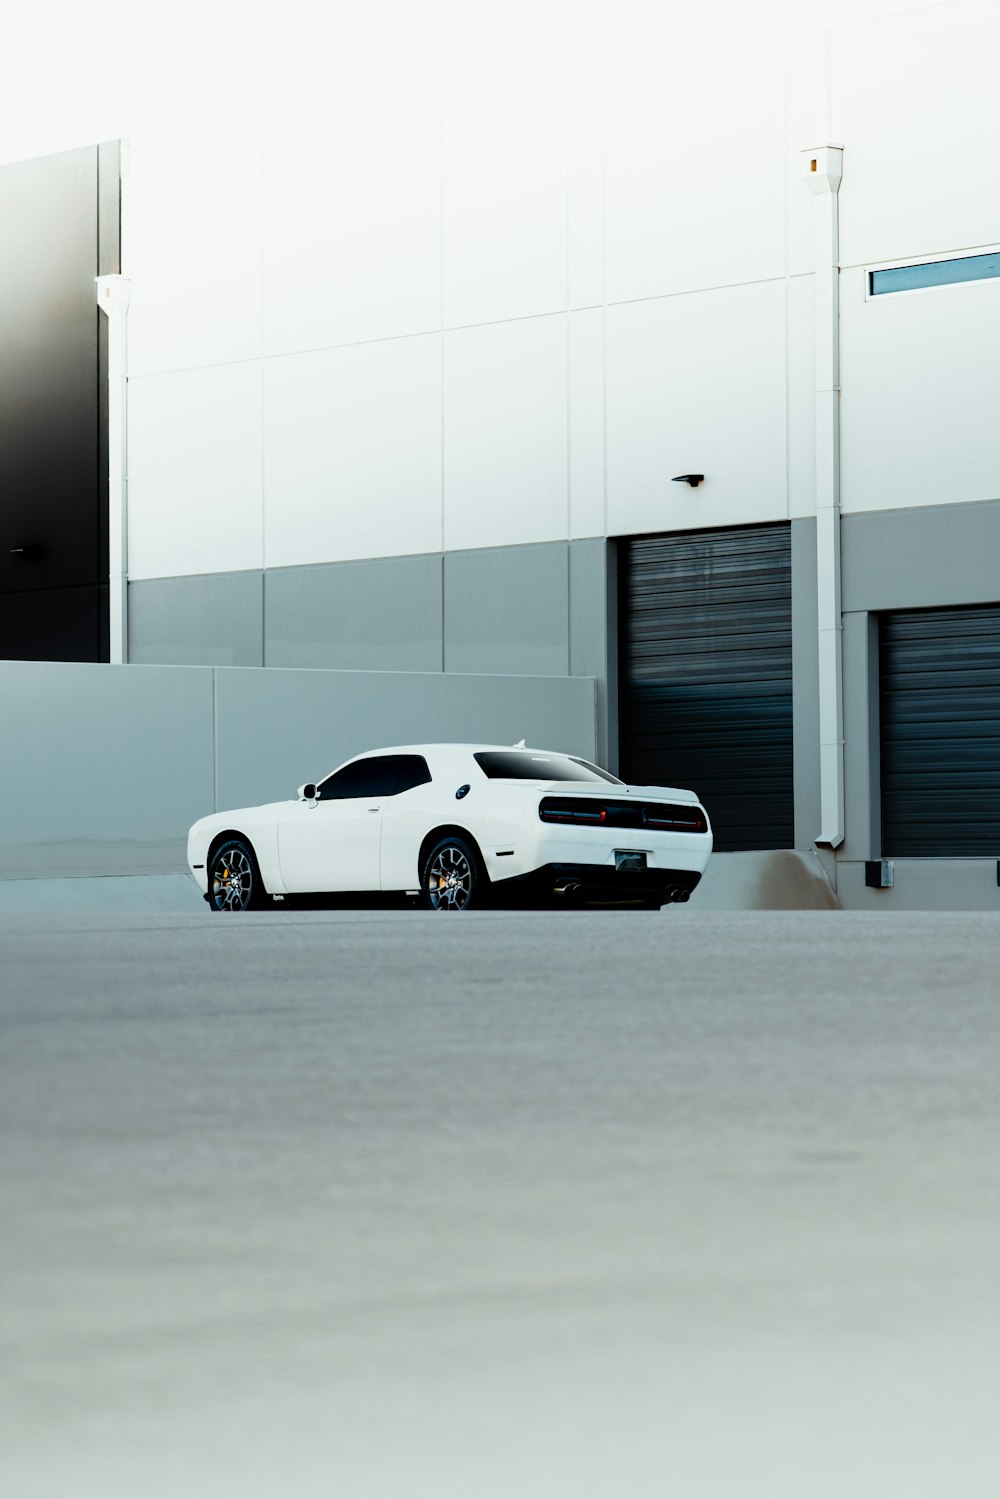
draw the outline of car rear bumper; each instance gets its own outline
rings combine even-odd
[[[701,873],[694,870],[652,867],[639,871],[617,871],[609,864],[548,863],[527,874],[514,877],[492,887],[498,896],[503,892],[516,900],[517,893],[544,896],[556,895],[566,899],[579,898],[597,902],[662,901],[686,901],[701,880]]]

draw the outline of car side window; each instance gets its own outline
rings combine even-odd
[[[390,756],[377,756],[355,761],[328,777],[318,788],[320,801],[365,798],[379,798],[395,794],[397,773],[396,761],[398,757]]]
[[[396,757],[397,773],[396,794],[401,793],[431,782],[432,778],[425,760],[422,756],[414,755],[401,755]]]

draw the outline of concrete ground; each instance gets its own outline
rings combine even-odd
[[[0,925],[0,1282],[2,1290],[0,1493],[19,1499],[674,1499],[992,1499],[1000,1489],[997,1419],[1000,1324],[1000,993],[996,918],[827,912],[714,914],[676,907],[662,913],[485,913],[447,919],[407,912],[10,916]]]

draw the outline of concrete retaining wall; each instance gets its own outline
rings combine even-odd
[[[383,745],[440,741],[527,742],[592,758],[596,755],[594,678],[477,676],[460,674],[0,662],[0,879],[169,873],[183,867],[187,828],[195,819],[214,810],[291,797],[300,783],[322,777],[349,756]]]
[[[841,904],[832,888],[816,853],[789,850],[716,854],[710,860],[705,876],[692,896],[687,908],[693,910],[717,910],[839,909]]]

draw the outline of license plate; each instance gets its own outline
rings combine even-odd
[[[616,872],[635,872],[645,870],[647,866],[647,857],[645,851],[638,851],[616,850],[614,855]]]

